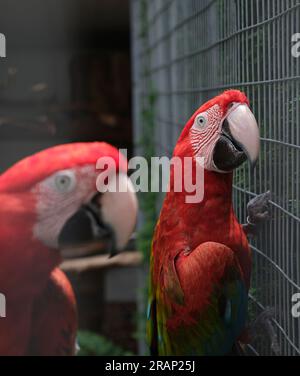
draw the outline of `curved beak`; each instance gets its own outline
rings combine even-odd
[[[241,165],[247,158],[250,162],[252,169],[254,169],[259,155],[260,145],[260,138],[258,124],[253,114],[247,105],[236,103],[229,111],[223,123],[220,139],[216,145],[214,152],[214,162],[218,170],[226,172],[231,171]]]
[[[260,138],[258,125],[256,120],[253,114],[247,105],[243,104],[239,104],[236,108],[231,111],[227,117],[229,128],[230,133],[233,138],[240,146],[247,156],[250,162],[252,167],[255,167],[259,155],[260,143]]]
[[[112,182],[113,190],[108,187],[108,191],[104,193],[97,193],[91,201],[81,207],[65,224],[59,236],[59,243],[63,257],[68,258],[83,257],[101,253],[108,253],[113,256],[123,249],[127,244],[130,239],[135,227],[138,209],[136,195],[132,183],[126,174],[119,174],[116,178],[120,184],[115,184],[116,181]],[[118,187],[122,187],[121,191]]]

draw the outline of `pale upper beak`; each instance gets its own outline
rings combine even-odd
[[[236,104],[233,108],[227,117],[229,128],[231,135],[237,144],[239,144],[247,156],[250,162],[252,167],[254,167],[258,159],[260,147],[260,138],[258,125],[256,120],[252,112],[246,104]]]
[[[133,232],[137,221],[138,203],[134,187],[129,177],[125,174],[121,173],[112,179],[109,183],[107,192],[99,196],[99,202],[101,209],[101,214],[104,222],[113,229],[115,236],[115,251],[120,251],[125,247]]]

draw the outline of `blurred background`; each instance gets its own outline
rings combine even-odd
[[[262,150],[260,161],[254,177],[245,164],[236,174],[234,186],[234,204],[240,221],[245,222],[246,203],[257,194],[271,190],[273,217],[258,239],[251,241],[253,253],[253,274],[249,313],[252,320],[268,306],[274,309],[274,326],[279,339],[281,355],[300,355],[300,322],[291,315],[293,293],[300,293],[300,177],[300,131],[300,59],[292,55],[292,36],[300,31],[300,0],[45,0],[0,0],[0,32],[6,36],[7,58],[0,58],[0,172],[27,155],[50,146],[66,142],[102,140],[129,150],[129,155],[170,156],[179,134],[187,119],[203,102],[229,87],[246,91],[261,128]],[[131,242],[124,254],[109,260],[104,255],[93,259],[64,260],[63,267],[72,281],[78,300],[80,328],[79,340],[84,354],[146,353],[144,329],[147,264],[153,230],[163,198],[161,194],[148,193],[139,196],[141,207],[136,241]],[[249,355],[274,355],[267,338],[263,337],[249,347]]]
[[[130,39],[129,1],[123,0],[0,0],[0,32],[6,36],[6,58],[0,58],[0,171],[4,170],[20,159],[35,152],[57,144],[81,141],[106,141],[117,147],[128,149],[129,157],[133,150],[131,95]],[[97,337],[89,338],[84,332],[80,338],[83,350],[92,343],[96,342],[89,351],[93,352],[95,347],[104,353],[124,350],[136,353],[138,349],[136,337],[137,305],[136,290],[140,256],[136,254],[134,244],[128,244],[128,252],[110,261],[104,256],[89,260],[78,260],[68,261],[64,267],[76,291],[79,310],[80,329],[103,335],[108,340],[114,343],[116,350],[104,339],[99,345]]]

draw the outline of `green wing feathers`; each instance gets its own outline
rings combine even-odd
[[[178,275],[171,281],[178,279],[182,292],[183,301],[174,300],[174,296],[178,296],[178,286],[174,283],[175,294],[170,293],[170,286],[161,286],[160,283],[165,283],[166,278],[152,279],[149,294],[148,309],[147,332],[150,349],[153,355],[224,355],[231,352],[232,347],[242,332],[246,323],[248,294],[241,270],[232,250],[222,244],[214,243],[204,243],[187,256],[182,254],[175,261],[174,271]],[[169,275],[170,271],[163,268],[161,272],[164,275]]]

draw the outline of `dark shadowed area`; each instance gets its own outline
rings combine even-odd
[[[6,58],[0,59],[0,173],[24,157],[51,146],[62,143],[86,141],[106,141],[118,147],[132,151],[130,52],[129,0],[29,0],[25,1],[13,0],[0,0],[0,33],[5,34],[7,46]],[[72,264],[67,264],[67,273],[72,282],[78,300],[80,329],[88,330],[105,336],[116,344],[127,350],[136,352],[136,342],[134,338],[136,309],[136,271],[138,266],[136,261],[107,263],[107,257],[103,256],[98,260],[89,262],[84,271],[76,269]]]
[[[24,2],[10,0],[1,2],[0,23],[1,32],[6,36],[7,48],[7,58],[1,59],[0,82],[0,122],[1,156],[0,166],[2,170],[21,158],[37,150],[62,142],[104,140],[112,143],[116,146],[131,148],[130,58],[129,47],[129,8],[128,1],[120,0],[85,1],[81,0],[45,1],[31,0]]]

